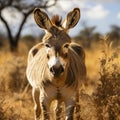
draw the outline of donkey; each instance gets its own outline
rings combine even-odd
[[[34,18],[37,24],[40,28],[44,29],[46,34],[44,36],[41,43],[39,43],[32,48],[29,53],[28,58],[28,63],[26,73],[28,80],[32,87],[32,94],[35,105],[35,120],[40,120],[41,116],[41,112],[44,120],[49,120],[51,119],[50,110],[51,101],[56,100],[58,101],[58,109],[59,107],[59,103],[64,102],[66,110],[66,115],[65,119],[68,120],[73,120],[74,118],[73,113],[74,115],[74,109],[77,101],[77,97],[79,97],[79,90],[81,86],[82,82],[84,82],[84,81],[86,74],[85,57],[85,53],[82,47],[78,44],[73,42],[68,34],[69,29],[73,28],[78,22],[80,18],[80,12],[79,8],[75,8],[70,12],[67,14],[67,18],[63,21],[63,25],[58,15],[54,16],[51,20],[46,13],[40,9],[39,8],[35,8],[34,13]],[[57,116],[59,120],[59,118],[61,116]]]

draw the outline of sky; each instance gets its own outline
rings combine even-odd
[[[58,1],[57,5],[53,7],[48,9],[48,11],[46,11],[48,14],[50,16],[54,14],[59,14],[64,19],[65,19],[68,12],[72,10],[76,7],[80,8],[81,12],[81,17],[78,23],[75,28],[71,29],[70,32],[71,36],[74,36],[78,34],[83,28],[84,27],[83,23],[85,23],[85,25],[90,27],[95,26],[96,26],[95,32],[100,32],[101,34],[105,34],[111,30],[110,27],[112,25],[116,25],[120,27],[120,4],[119,0],[58,0]],[[18,24],[20,24],[20,19],[22,19],[22,15],[19,13],[18,12],[14,13],[8,9],[3,11],[3,15],[9,23],[14,34],[18,27]],[[22,31],[22,35],[27,34],[39,35],[39,34],[41,31],[41,29],[36,25],[32,14],[27,20],[27,22],[24,27],[24,30]],[[3,25],[0,20],[0,29],[1,27],[4,32]]]

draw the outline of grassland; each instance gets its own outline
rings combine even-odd
[[[86,79],[85,85],[81,93],[80,98],[81,112],[80,110],[81,120],[120,120],[120,57],[119,53],[120,51],[118,47],[114,48],[111,47],[111,44],[108,44],[106,39],[104,39],[102,44],[97,44],[91,49],[85,49],[86,55],[87,77],[87,81]],[[34,118],[34,114],[33,107],[34,107],[31,94],[31,88],[27,81],[25,73],[27,61],[27,57],[28,51],[30,47],[27,47],[22,41],[19,46],[19,49],[17,53],[11,53],[6,46],[6,48],[1,48],[0,51],[0,120],[33,120]]]

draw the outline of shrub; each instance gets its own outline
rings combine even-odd
[[[0,90],[3,91],[17,92],[21,92],[23,90],[27,83],[25,72],[26,68],[26,63],[24,59],[24,58],[12,55],[10,59],[4,62],[0,65],[0,79],[1,77],[0,82]]]
[[[98,108],[98,114],[99,120],[117,120],[119,119],[120,107],[120,73],[119,58],[118,54],[119,49],[117,48],[113,50],[111,48],[112,43],[108,42],[108,38],[106,36],[103,40],[104,42],[104,46],[103,55],[101,59],[100,57],[100,77],[101,85],[99,85],[97,90],[98,90],[96,97],[96,101]]]

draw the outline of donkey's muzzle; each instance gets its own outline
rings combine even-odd
[[[50,69],[50,71],[54,76],[55,77],[59,77],[61,74],[62,73],[64,72],[64,69],[62,65],[58,66],[60,67],[56,66],[52,66]]]

